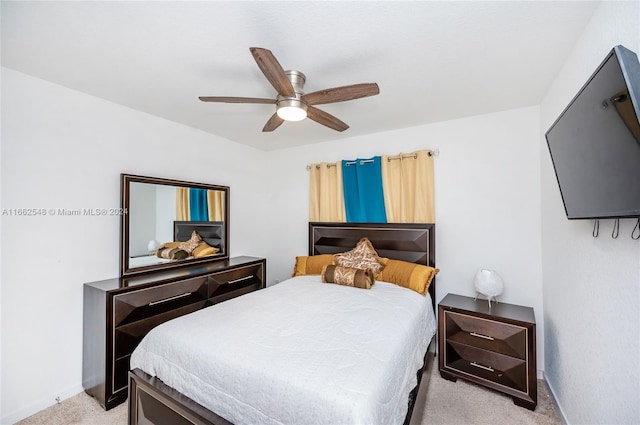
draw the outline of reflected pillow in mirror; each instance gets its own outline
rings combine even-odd
[[[174,260],[180,260],[185,259],[189,257],[189,253],[184,250],[177,248],[172,248],[167,247],[163,248],[159,248],[156,252],[156,257]]]
[[[178,247],[179,248],[185,251],[190,254],[191,254],[194,249],[202,242],[202,239],[198,233],[194,230],[192,233],[191,238],[187,241],[180,243]]]
[[[361,269],[332,265],[327,265],[322,268],[321,278],[323,283],[333,283],[346,286],[350,286],[363,289],[370,289],[375,282],[373,272],[369,269]]]
[[[155,253],[156,253],[156,256],[160,250],[167,248],[178,248],[181,243],[182,242],[167,242],[162,244],[161,244]]]
[[[370,241],[366,237],[361,239],[353,249],[347,252],[334,255],[335,264],[346,267],[350,267],[360,269],[371,269],[375,277],[381,272],[385,265],[381,258],[377,254]]]
[[[217,254],[219,251],[219,249],[211,246],[204,241],[202,241],[192,252],[192,256],[196,258],[199,258]]]
[[[304,275],[320,275],[322,271],[323,266],[333,264],[333,254],[319,254],[321,255],[309,256],[297,256],[292,277]]]

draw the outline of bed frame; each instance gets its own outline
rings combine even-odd
[[[187,241],[190,239],[191,235],[194,230],[198,233],[205,242],[211,246],[221,249],[216,255],[216,257],[227,257],[228,247],[228,241],[225,241],[225,226],[224,222],[218,221],[207,221],[203,222],[191,221],[174,221],[174,241]]]
[[[435,225],[431,223],[422,224],[372,223],[309,223],[309,255],[343,252],[352,249],[361,238],[367,237],[380,256],[435,267]],[[168,386],[158,379],[138,369],[129,372],[129,382],[128,421],[129,425],[147,424],[164,425],[184,425],[188,424],[205,425],[231,424],[230,422]],[[408,412],[404,422],[405,425],[420,423],[428,379],[426,371],[430,368],[433,361],[435,334],[425,354],[423,367],[417,371],[418,384],[410,393],[408,403]],[[435,278],[428,289],[435,310]],[[420,407],[413,414],[415,405]]]

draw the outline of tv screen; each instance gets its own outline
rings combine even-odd
[[[546,137],[567,217],[571,219],[626,218],[640,217],[640,65],[636,54],[622,46],[615,46],[547,132]]]

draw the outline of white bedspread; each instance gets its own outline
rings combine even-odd
[[[408,393],[416,386],[416,371],[422,366],[424,353],[437,327],[430,298],[392,284],[377,281],[371,290],[320,283],[320,276],[301,276],[175,319],[154,328],[137,347],[131,358],[131,369],[138,368],[162,381],[233,423],[240,424],[402,424],[407,412]]]

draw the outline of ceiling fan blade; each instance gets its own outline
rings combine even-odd
[[[285,121],[276,114],[278,113],[274,113],[265,125],[262,131],[265,132],[269,132],[273,131],[281,125],[281,124]]]
[[[257,64],[265,76],[271,84],[281,96],[294,97],[295,93],[293,86],[287,77],[282,67],[270,50],[256,47],[251,47],[250,50]]]
[[[236,103],[245,103],[268,104],[275,104],[277,100],[273,99],[258,98],[240,97],[234,97],[212,96],[202,96],[198,98],[204,102],[213,102]]]
[[[379,86],[375,83],[364,83],[321,90],[303,95],[301,99],[310,105],[324,104],[351,100],[375,95],[379,94]]]
[[[308,106],[307,117],[319,123],[335,130],[341,132],[349,128],[348,125],[332,115],[312,106]]]

